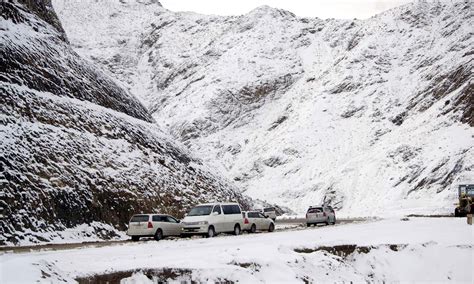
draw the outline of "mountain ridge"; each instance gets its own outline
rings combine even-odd
[[[76,52],[93,61],[127,84],[129,90],[151,110],[158,125],[242,187],[251,197],[287,205],[299,212],[326,199],[339,209],[342,215],[365,216],[413,213],[450,212],[456,197],[455,183],[473,180],[473,86],[471,77],[473,68],[472,3],[468,1],[455,1],[447,3],[419,1],[389,10],[366,20],[340,20],[297,17],[291,13],[268,7],[261,7],[241,16],[218,16],[168,11],[164,9],[142,10],[139,5],[109,5],[110,10],[119,11],[120,16],[110,18],[101,3],[88,8],[95,13],[83,15],[85,10],[78,1],[54,0]],[[85,32],[76,17],[84,17],[106,29],[97,29]],[[120,21],[130,23],[126,27],[119,25]],[[113,61],[115,55],[125,60]],[[135,19],[139,10],[141,19]]]

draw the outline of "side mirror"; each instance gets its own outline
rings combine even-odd
[[[263,215],[266,217],[264,218],[269,218],[269,216],[267,215]]]
[[[218,215],[218,212],[212,212],[211,215],[213,216]]]

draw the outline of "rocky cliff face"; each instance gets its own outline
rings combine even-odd
[[[51,236],[61,236],[62,230],[84,224],[94,224],[95,233],[105,238],[114,236],[114,229],[123,230],[131,215],[140,212],[164,212],[180,216],[195,203],[213,200],[238,200],[246,207],[249,200],[243,197],[236,188],[218,175],[161,131],[141,103],[112,79],[78,56],[69,45],[49,1],[10,1],[1,3],[1,19],[0,100],[2,106],[0,120],[0,163],[1,173],[3,218],[0,223],[0,243],[5,244],[48,241]]]
[[[189,13],[173,13],[157,5],[144,5],[135,1],[84,4],[80,1],[53,0],[75,49],[127,84],[129,90],[148,106],[159,125],[247,190],[248,195],[287,205],[302,213],[308,205],[319,203],[325,198],[347,215],[382,215],[415,212],[451,211],[456,194],[455,183],[474,179],[473,104],[473,1],[431,2],[421,1],[391,10],[366,20],[345,20],[300,18],[286,11],[265,7],[258,8],[245,15],[232,17],[208,16]]]

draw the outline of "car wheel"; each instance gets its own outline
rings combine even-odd
[[[161,240],[163,237],[163,233],[161,229],[157,229],[156,233],[155,231],[154,239],[157,241]]]
[[[257,225],[253,224],[252,225],[249,232],[251,233],[255,233],[256,231],[256,226]]]
[[[307,223],[307,227],[310,227],[312,225],[309,223]]]
[[[139,241],[140,237],[138,236],[132,236],[132,241]]]
[[[271,223],[268,230],[269,232],[273,232],[275,228],[273,223]]]
[[[239,225],[238,224],[234,226],[234,232],[233,230],[234,235],[240,235],[241,231],[241,229]]]
[[[329,216],[325,222],[325,225],[329,225],[330,223],[330,221]]]
[[[209,226],[208,230],[207,235],[208,238],[212,238],[215,237],[216,233],[215,235],[215,230],[213,226]]]
[[[455,208],[455,211],[454,216],[456,217],[460,217],[460,213],[458,208]]]

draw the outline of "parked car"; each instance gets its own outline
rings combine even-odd
[[[191,209],[182,222],[183,226],[182,233],[186,235],[200,234],[209,237],[213,237],[220,233],[232,233],[235,235],[240,235],[243,225],[243,218],[241,213],[241,209],[238,203],[209,203],[198,205]]]
[[[170,236],[177,236],[181,235],[182,225],[179,220],[172,216],[163,214],[138,214],[131,217],[129,222],[129,226],[127,231],[127,235],[131,236],[132,240],[137,241],[142,237],[153,237],[157,241],[165,237]]]
[[[266,207],[267,208],[263,208],[261,211],[264,215],[270,218],[274,221],[276,220],[276,211],[275,207]]]
[[[242,212],[242,215],[244,219],[244,223],[243,230],[248,232],[250,233],[254,233],[257,231],[264,231],[273,232],[275,228],[274,221],[268,217],[265,216],[262,212],[256,211],[251,211],[247,212]]]
[[[332,224],[334,225],[336,222],[336,218],[335,213],[332,207],[330,206],[310,206],[306,214],[306,222],[308,227],[312,225],[315,225],[319,223]]]

